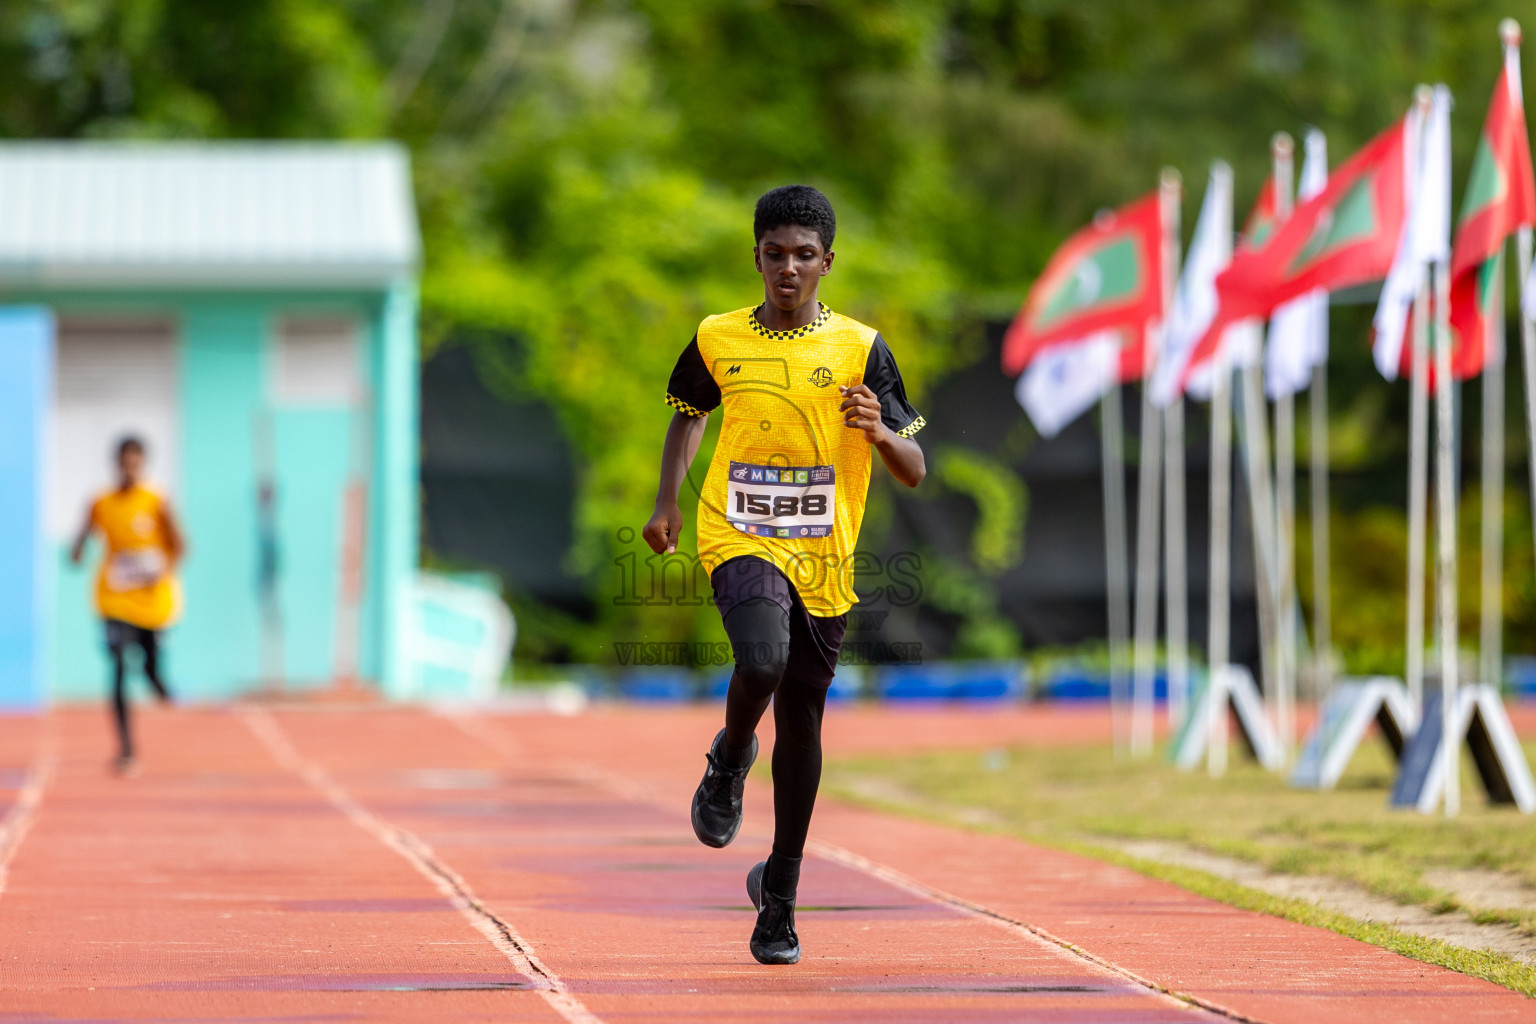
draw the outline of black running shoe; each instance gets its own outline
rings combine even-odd
[[[766,965],[790,965],[800,960],[800,946],[794,924],[794,896],[784,897],[763,890],[763,880],[767,864],[759,861],[749,872],[747,879],[747,890],[758,915],[749,945],[755,960]]]
[[[724,763],[725,732],[723,728],[716,736],[706,757],[708,766],[692,800],[691,819],[695,833],[700,842],[709,847],[723,848],[735,838],[742,824],[742,802],[745,779],[757,755],[758,743],[754,735],[749,762],[740,768],[729,767]]]

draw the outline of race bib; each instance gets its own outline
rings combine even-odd
[[[726,518],[739,531],[757,536],[785,538],[830,536],[835,519],[835,472],[832,466],[793,467],[752,465],[733,461],[729,464]]]
[[[109,590],[121,592],[145,588],[154,584],[163,576],[166,568],[166,557],[158,547],[116,552],[109,560],[106,575],[106,585]]]

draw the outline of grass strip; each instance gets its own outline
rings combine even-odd
[[[1042,836],[1015,829],[960,821],[953,816],[914,805],[873,798],[836,784],[832,794],[848,802],[964,830],[1005,835],[1119,866],[1235,907],[1333,931],[1338,934],[1387,949],[1406,957],[1489,981],[1531,998],[1536,998],[1536,969],[1507,955],[1489,950],[1476,950],[1407,932],[1389,925],[1364,921],[1297,899],[1272,895],[1197,869],[1144,859],[1095,844],[1053,836]]]

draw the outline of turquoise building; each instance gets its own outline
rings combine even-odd
[[[181,571],[186,610],[166,642],[170,681],[187,698],[212,700],[264,687],[302,688],[359,678],[397,694],[407,683],[406,620],[417,560],[417,272],[420,246],[406,153],[393,144],[282,144],[4,143],[0,145],[0,706],[24,707],[103,694],[107,660],[90,597],[99,544],[79,569],[66,556],[92,498],[111,483],[114,443],[129,432],[147,441],[149,478],[169,497],[189,540]]]

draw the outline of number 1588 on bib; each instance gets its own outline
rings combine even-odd
[[[759,536],[786,538],[829,536],[835,520],[835,472],[832,466],[793,467],[752,465],[733,461],[729,464],[726,519],[741,532]]]

